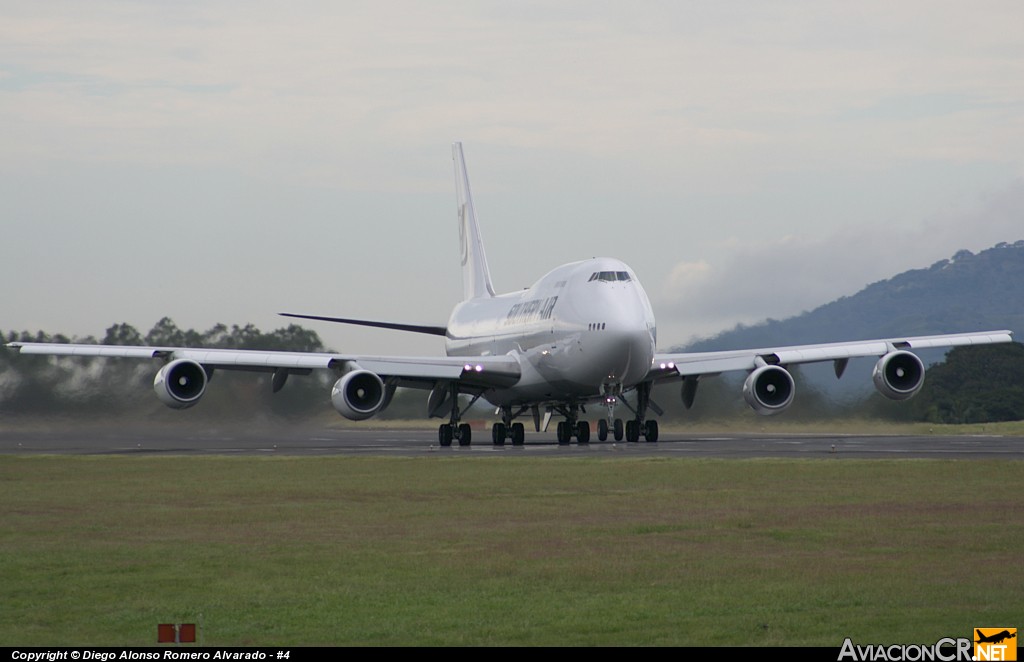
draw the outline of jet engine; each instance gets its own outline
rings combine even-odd
[[[205,369],[197,362],[185,359],[178,359],[165,365],[159,370],[154,379],[154,388],[160,401],[169,407],[175,409],[184,409],[192,406],[197,403],[204,393],[208,380],[208,376]]]
[[[923,364],[919,357],[910,352],[901,350],[891,352],[881,357],[874,367],[872,376],[875,386],[880,393],[888,398],[898,401],[908,399],[917,393],[923,385],[925,369]]]
[[[743,385],[743,394],[746,401],[755,412],[762,415],[773,415],[785,410],[792,403],[795,391],[794,381],[790,373],[785,369],[779,366],[769,365],[763,365],[750,373]]]
[[[340,378],[333,386],[331,396],[333,407],[343,416],[354,421],[364,420],[371,417],[383,408],[389,399],[384,383],[378,375],[368,370],[353,370]]]

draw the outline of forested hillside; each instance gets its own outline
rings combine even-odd
[[[1004,243],[975,254],[964,250],[925,269],[909,270],[795,317],[736,328],[677,349],[693,351],[707,351],[985,330],[1010,329],[1018,341],[1024,338],[1024,240],[1011,244]],[[797,398],[792,408],[781,416],[807,417],[864,416],[949,423],[1024,420],[1024,347],[1018,344],[951,350],[948,363],[943,349],[920,352],[926,364],[935,364],[928,370],[923,391],[908,403],[892,403],[873,391],[870,379],[871,359],[853,360],[842,381],[836,382],[830,365],[809,365],[794,373],[797,380]],[[691,418],[737,415],[742,408],[738,401],[739,385],[725,378],[707,381],[693,411],[677,414]]]
[[[844,297],[797,316],[782,320],[770,320],[751,326],[740,326],[712,337],[692,343],[682,349],[704,351],[735,349],[790,344],[800,344],[912,335],[925,335],[966,331],[1010,329],[1018,339],[1024,337],[1024,240],[1011,244],[1004,243],[975,254],[964,250],[925,269],[905,271],[889,279],[873,283],[854,295]]]

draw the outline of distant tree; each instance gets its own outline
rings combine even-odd
[[[275,349],[306,352],[323,352],[325,349],[318,335],[315,331],[305,329],[298,325],[292,324],[284,328],[278,329],[263,337],[267,344],[266,349]]]
[[[144,340],[138,330],[126,323],[119,323],[113,325],[107,329],[102,344],[111,345],[140,345],[144,344]]]
[[[931,367],[927,373],[923,390],[913,401],[913,410],[917,419],[940,423],[977,423],[1024,419],[1024,345],[1017,343],[998,345],[957,347],[950,351],[945,362]]]
[[[145,338],[144,344],[151,346],[176,347],[187,346],[186,341],[186,334],[180,330],[176,324],[168,317],[162,317],[147,334]]]
[[[230,333],[226,325],[222,323],[218,323],[202,334],[200,342],[202,346],[213,348],[230,348]]]

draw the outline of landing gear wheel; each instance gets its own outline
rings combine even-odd
[[[624,434],[623,423],[622,419],[615,419],[613,423],[613,433],[615,441],[622,441]]]
[[[471,429],[469,424],[462,423],[458,427],[458,433],[459,431],[458,440],[460,446],[470,446],[471,442]]]
[[[502,423],[495,423],[492,427],[492,440],[494,446],[504,446],[507,434],[506,426]]]
[[[644,435],[646,442],[653,443],[658,441],[659,431],[658,422],[655,420],[649,420],[645,422],[644,429]]]
[[[453,439],[453,434],[452,427],[447,424],[441,424],[439,427],[439,442],[442,447],[450,447]]]
[[[512,423],[511,430],[512,444],[515,446],[520,446],[524,445],[525,433],[524,425],[521,423]]]
[[[556,434],[559,445],[565,445],[569,444],[571,436],[571,432],[566,421],[560,421],[557,425]]]
[[[627,442],[631,443],[635,443],[639,441],[640,433],[640,427],[638,421],[631,419],[625,423],[625,434]]]
[[[590,437],[590,426],[588,421],[579,421],[577,425],[577,444],[588,444]]]
[[[600,419],[597,424],[597,433],[599,441],[606,441],[608,437],[609,429],[608,421],[604,419]]]

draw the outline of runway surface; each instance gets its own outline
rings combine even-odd
[[[693,457],[750,458],[754,457],[859,459],[876,458],[916,458],[1024,460],[1024,438],[993,435],[955,436],[724,434],[693,434],[664,432],[658,443],[597,442],[560,446],[552,433],[527,433],[526,446],[493,447],[487,430],[474,430],[475,441],[470,447],[439,447],[436,430],[363,428],[333,429],[243,427],[235,426],[229,429],[208,429],[135,426],[32,429],[0,429],[0,454],[70,454],[87,455],[122,454],[171,455],[373,455],[479,457],[561,456],[566,457]]]

